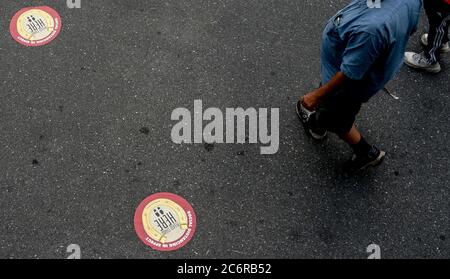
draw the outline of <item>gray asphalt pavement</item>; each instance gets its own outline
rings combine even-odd
[[[381,247],[383,258],[450,258],[449,136],[450,56],[444,57],[442,73],[433,76],[405,68],[387,87],[401,98],[398,102],[381,92],[363,108],[357,121],[367,139],[388,152],[386,160],[380,167],[350,178],[341,174],[341,165],[350,157],[350,149],[333,135],[320,145],[311,141],[300,126],[293,106],[298,96],[314,88],[319,83],[319,52],[321,31],[327,19],[348,1],[286,0],[83,0],[81,9],[68,9],[64,0],[38,1],[3,1],[0,10],[0,258],[67,258],[66,246],[73,243],[80,245],[83,258],[367,258],[366,246],[374,243]],[[171,139],[171,112],[178,107],[193,109],[194,99],[202,99],[205,107],[232,108],[237,107],[280,108],[280,151],[274,155],[260,155],[258,144],[175,145]],[[151,250],[137,238],[133,225],[134,210],[145,197],[158,192],[173,192],[189,200],[197,214],[197,232],[189,244],[176,252],[164,253]],[[9,35],[9,21],[20,8],[41,4],[53,7],[62,17],[63,29],[57,39],[47,46],[28,48],[17,44]],[[412,37],[409,50],[420,50],[419,38],[426,27],[424,18],[418,32]]]

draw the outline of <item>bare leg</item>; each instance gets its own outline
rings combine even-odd
[[[344,135],[340,135],[341,138],[350,145],[352,146],[358,144],[361,140],[362,137],[360,133],[357,129],[355,125],[353,125],[353,126],[350,131],[350,132]]]

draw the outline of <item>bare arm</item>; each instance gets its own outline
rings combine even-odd
[[[339,89],[345,82],[349,80],[342,72],[338,72],[328,83],[313,91],[303,96],[303,105],[304,105],[306,109],[313,110],[316,108],[320,101],[326,95]]]

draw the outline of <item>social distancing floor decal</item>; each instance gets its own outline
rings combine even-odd
[[[191,205],[186,200],[179,196],[171,193],[158,193],[146,198],[137,208],[134,219],[134,224],[136,232],[139,237],[145,244],[158,251],[172,251],[177,250],[186,245],[193,238],[196,228],[196,215]]]
[[[17,12],[12,19],[10,25],[10,32],[15,41],[23,45],[35,47],[48,44],[57,38],[62,28],[61,17],[54,9],[46,6],[42,6],[38,7],[30,7],[24,8]]]

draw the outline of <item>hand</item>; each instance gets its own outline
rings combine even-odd
[[[326,95],[339,89],[348,79],[343,72],[338,72],[329,82],[317,89],[303,96],[302,101],[303,106],[307,109],[312,111],[316,109],[321,101]]]
[[[313,91],[303,96],[302,101],[303,106],[307,109],[312,111],[316,109],[318,105],[318,98],[315,97],[319,94],[317,94],[317,90],[315,91]]]

